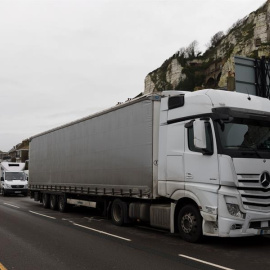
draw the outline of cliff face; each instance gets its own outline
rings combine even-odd
[[[214,43],[209,48],[203,55],[196,54],[196,52],[192,46],[185,51],[181,50],[168,59],[157,69],[147,75],[145,79],[145,87],[144,94],[165,90],[187,90],[192,91],[199,88],[226,88],[228,73],[232,74],[234,71],[234,56],[236,55],[254,58],[265,56],[270,58],[270,0],[268,0],[265,4],[257,10],[253,12],[248,16],[240,20],[228,31],[227,35],[221,37]]]

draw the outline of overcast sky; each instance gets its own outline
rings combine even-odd
[[[157,68],[180,48],[188,46],[192,41],[197,40],[202,51],[206,49],[206,45],[217,31],[225,31],[235,22],[261,6],[266,0],[75,0],[0,0],[0,119],[1,123],[0,136],[0,150],[7,151],[23,140],[41,132],[113,106],[118,102],[134,97],[144,90],[144,80],[147,74]]]

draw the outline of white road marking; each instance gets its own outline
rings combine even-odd
[[[6,205],[16,208],[21,208],[19,207],[18,206],[7,203],[3,203]]]
[[[34,214],[46,217],[52,219],[57,219],[54,217],[48,216],[40,213],[34,212],[29,210],[29,212],[33,213]]]
[[[103,234],[113,237],[123,240],[127,241],[131,241],[132,240],[122,237],[112,234],[102,231],[98,230],[85,226],[75,223],[71,222],[76,226],[77,226],[90,230]]]
[[[190,257],[182,254],[179,254],[180,257],[182,257],[192,260],[202,263],[216,267],[221,269],[228,270],[233,270],[233,269],[225,267],[215,264],[205,261],[197,259],[197,258]]]

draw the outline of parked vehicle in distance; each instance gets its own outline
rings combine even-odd
[[[170,230],[171,233],[179,233],[182,238],[191,242],[199,241],[202,235],[225,237],[234,237],[270,234],[270,101],[265,98],[240,93],[208,89],[194,92],[174,91],[165,91],[160,94],[152,94],[141,97],[93,115],[48,131],[30,138],[29,188],[31,197],[42,203],[45,208],[58,209],[64,213],[68,204],[102,208],[104,214],[112,219],[113,223],[120,226],[138,220],[147,222],[152,226]]]
[[[1,164],[0,162],[1,188],[1,194],[4,196],[10,194],[22,194],[27,197],[28,189],[28,183],[27,178],[24,171],[25,165],[25,163],[6,162],[2,162]]]

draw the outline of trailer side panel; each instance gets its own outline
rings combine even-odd
[[[141,195],[151,198],[153,194],[153,159],[152,155],[153,149],[153,101],[149,100],[143,100],[136,103],[110,111],[96,117],[72,124],[32,138],[30,145],[30,162],[29,166],[30,178],[30,187],[53,186],[71,188],[87,188],[91,193],[93,189],[114,195],[121,194]]]

